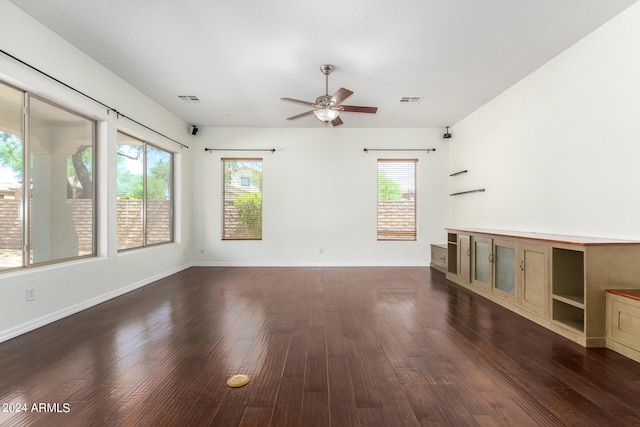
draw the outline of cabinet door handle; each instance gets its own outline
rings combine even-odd
[[[524,266],[525,268],[524,260],[522,260],[520,264],[521,271],[525,272],[524,271]]]

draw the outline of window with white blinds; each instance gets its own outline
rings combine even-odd
[[[223,186],[222,190],[223,200],[223,221],[222,240],[262,240],[262,158],[222,158],[223,176]]]
[[[377,213],[377,239],[385,241],[393,240],[408,241],[413,241],[417,240],[416,203],[416,171],[417,159],[378,159],[378,167],[377,190],[378,194]]]

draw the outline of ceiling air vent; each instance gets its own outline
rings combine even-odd
[[[200,103],[200,99],[197,96],[193,95],[178,95],[178,98],[184,102],[187,103]]]
[[[422,97],[402,97],[399,102],[401,104],[419,104],[422,99]]]

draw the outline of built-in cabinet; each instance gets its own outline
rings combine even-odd
[[[607,305],[607,347],[608,347],[640,363],[640,290],[636,289],[620,289],[618,290],[608,290],[606,297]]]
[[[606,347],[606,290],[613,288],[640,288],[640,242],[610,239],[477,229],[447,229],[448,263],[447,278],[548,328],[582,345],[592,347]]]
[[[430,266],[435,269],[444,273],[448,272],[447,271],[448,244],[431,244],[431,259]]]
[[[520,255],[519,267],[521,274],[521,294],[520,303],[524,309],[528,310],[544,318],[548,317],[549,309],[549,249],[547,245],[533,244],[526,242],[521,242],[519,251]]]
[[[516,299],[516,294],[517,282],[519,278],[516,269],[517,246],[512,242],[493,239],[489,237],[474,236],[471,243],[472,249],[472,258],[471,272],[473,285],[499,295],[505,298]]]
[[[469,235],[454,233],[448,233],[448,272],[456,277],[458,281],[466,284],[470,282],[471,274],[471,249],[470,244],[471,240]]]

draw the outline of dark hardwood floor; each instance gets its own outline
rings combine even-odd
[[[340,426],[363,425],[413,426],[640,426],[640,364],[607,349],[585,349],[445,280],[443,274],[422,268],[191,268],[133,292],[14,339],[0,344],[0,425],[19,426],[207,426]],[[226,378],[238,373],[251,375],[251,383],[241,388],[228,388]]]

